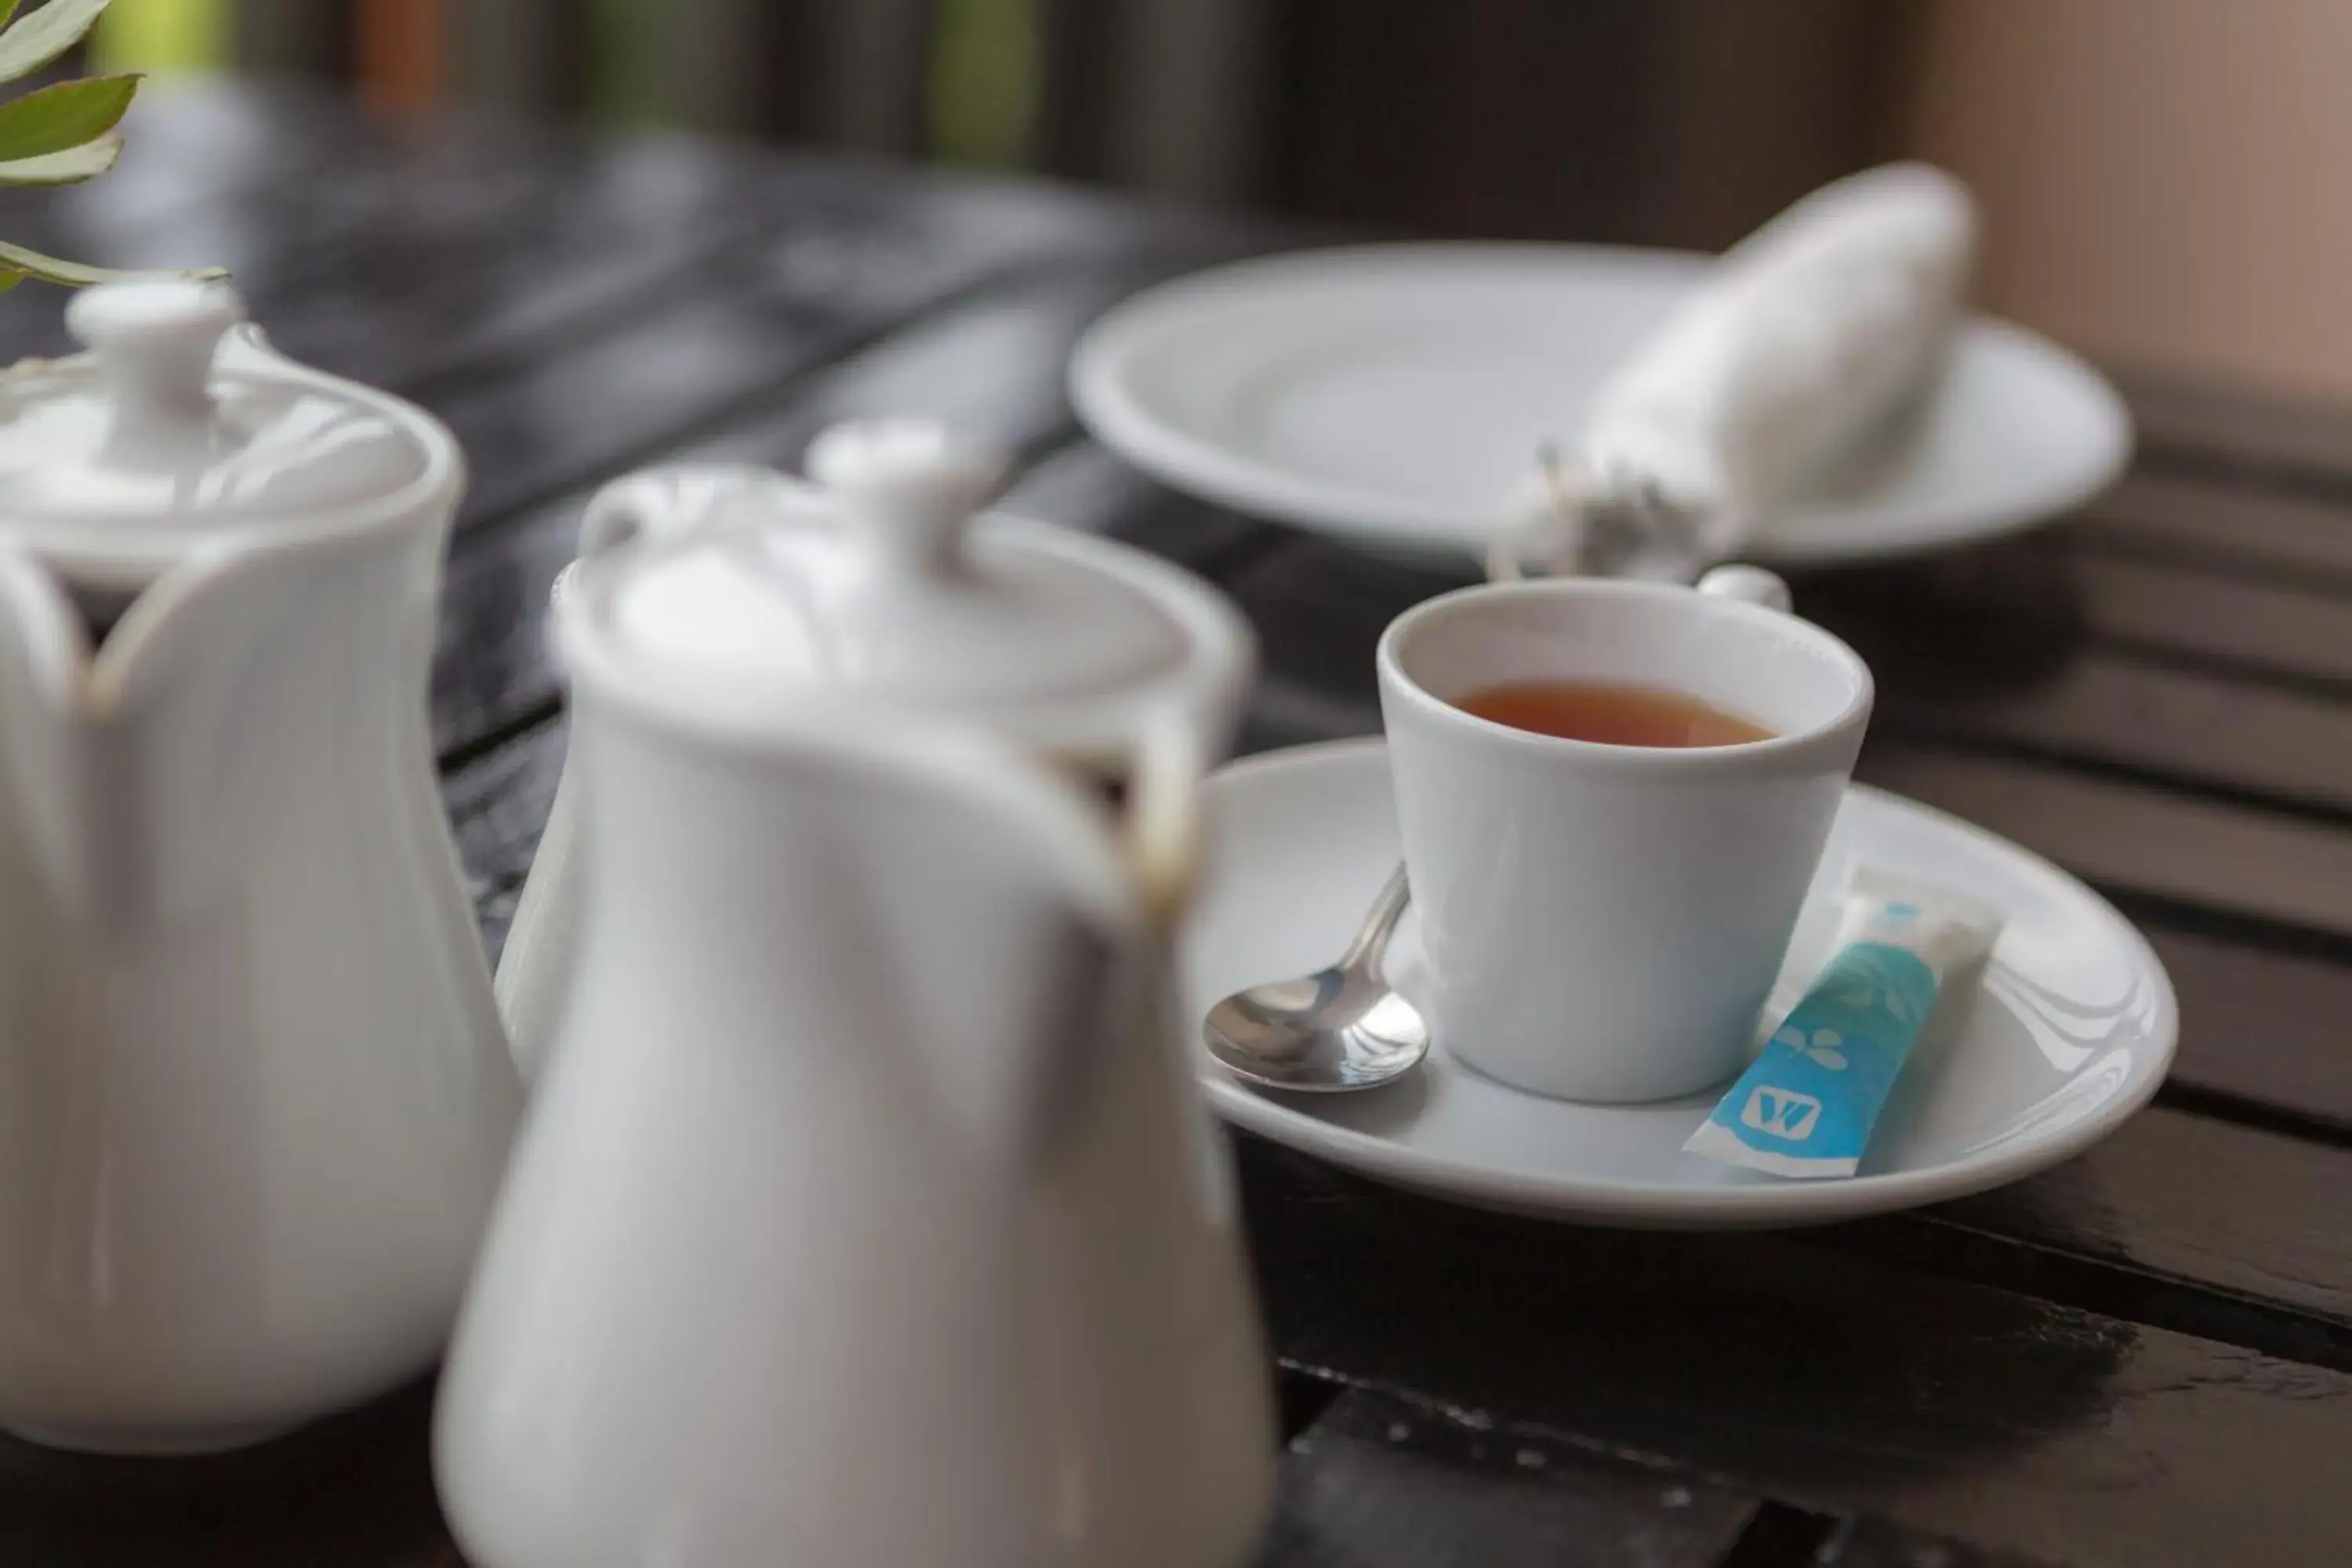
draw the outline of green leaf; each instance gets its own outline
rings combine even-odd
[[[103,282],[169,279],[208,280],[226,277],[226,270],[217,267],[185,269],[113,269],[57,258],[16,245],[0,241],[0,268],[58,285],[78,288]]]
[[[0,0],[0,27],[5,27],[14,15],[17,7],[18,0]]]
[[[51,0],[0,34],[0,81],[15,81],[52,62],[82,39],[106,9],[110,0]],[[0,9],[0,26],[5,26],[16,8],[16,0],[5,0],[5,9]]]
[[[135,73],[54,84],[0,105],[0,161],[30,158],[79,147],[113,129],[127,109],[141,79]]]
[[[59,185],[82,182],[106,172],[115,164],[123,145],[121,132],[110,132],[96,140],[58,153],[0,162],[0,185]]]

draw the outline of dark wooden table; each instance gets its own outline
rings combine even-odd
[[[2117,491],[2044,533],[1924,563],[1808,577],[1802,601],[1873,659],[1884,695],[1862,775],[1987,824],[2079,871],[2145,925],[2175,976],[2187,1024],[2178,1070],[2155,1108],[2075,1163],[2002,1192],[1895,1218],[1802,1233],[1713,1237],[1608,1233],[1477,1215],[1388,1191],[1251,1139],[1237,1149],[1290,1447],[1265,1564],[1296,1568],[2105,1565],[2352,1563],[2352,421],[2165,389],[2135,388],[2144,452]],[[587,489],[637,463],[692,452],[791,465],[819,425],[850,412],[934,412],[1015,444],[1030,464],[1013,507],[1152,548],[1216,580],[1257,623],[1268,665],[1245,739],[1257,748],[1375,729],[1370,647],[1388,616],[1445,583],[1170,493],[1084,438],[1062,395],[1064,357],[1090,316],[1159,277],[1283,242],[1271,229],[1077,193],[647,138],[610,144],[443,126],[385,133],[309,98],[215,92],[144,106],[123,171],[92,187],[15,202],[8,238],[102,260],[225,261],[288,351],[421,399],[457,428],[476,465],[450,562],[433,711],[453,811],[490,943],[500,941],[559,769],[564,719],[540,621]],[[457,1563],[431,1499],[423,1387],[248,1455],[174,1464],[87,1460],[0,1441],[0,1563],[416,1568]],[[58,297],[29,288],[0,304],[0,353],[61,349]]]

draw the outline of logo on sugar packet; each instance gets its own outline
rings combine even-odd
[[[1740,1112],[1740,1121],[1749,1128],[1789,1142],[1802,1142],[1809,1138],[1816,1126],[1822,1108],[1821,1100],[1799,1091],[1760,1085],[1752,1089]]]

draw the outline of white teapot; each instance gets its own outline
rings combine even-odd
[[[574,683],[570,837],[535,891],[565,928],[534,1110],[444,1378],[436,1470],[458,1535],[483,1568],[821,1562],[835,1568],[951,1563],[980,1568],[1224,1568],[1245,1558],[1270,1499],[1273,1422],[1227,1159],[1199,1100],[1166,989],[1166,931],[1189,879],[1198,768],[1223,742],[1250,665],[1245,627],[1205,585],[1135,551],[971,511],[1003,464],[930,425],[845,426],[813,449],[816,490],[756,469],[674,470],[626,480],[591,507],[587,550],[556,600],[556,641]],[[1123,817],[1085,784],[1125,782]]]
[[[77,296],[68,319],[92,353],[0,374],[0,1426],[55,1445],[128,1453],[232,1447],[368,1396],[426,1370],[439,1354],[497,1186],[520,1100],[436,785],[425,704],[441,552],[462,479],[461,456],[445,428],[409,405],[292,365],[234,326],[241,307],[225,287],[177,282],[110,285]]]

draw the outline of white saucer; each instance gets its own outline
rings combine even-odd
[[[1317,529],[1389,553],[1453,561],[1478,549],[1497,509],[1530,470],[1545,440],[1571,447],[1584,408],[1605,375],[1640,345],[1705,273],[1709,258],[1687,253],[1575,246],[1461,243],[1322,249],[1214,268],[1142,292],[1103,316],[1073,356],[1070,390],[1079,416],[1100,440],[1164,482],[1244,510]],[[1773,563],[1827,563],[1929,551],[2046,521],[2095,494],[2121,472],[2131,448],[2131,422],[2116,392],[2083,361],[2024,329],[1979,317],[1960,333],[1948,375],[1900,433],[1763,527],[1747,552]]]
[[[2063,1161],[2112,1132],[2151,1096],[2168,1070],[2178,1021],[2169,979],[2140,934],[2105,902],[2063,872],[2001,838],[1896,796],[1856,785],[1844,802],[1772,1006],[1784,1007],[1823,957],[1834,918],[1833,890],[1857,858],[1979,896],[2009,916],[1981,991],[1906,1068],[1856,1178],[1797,1182],[1726,1167],[1681,1149],[1718,1096],[1614,1108],[1544,1100],[1484,1079],[1446,1053],[1442,1035],[1422,1069],[1393,1086],[1352,1095],[1278,1097],[1246,1089],[1199,1053],[1201,1077],[1214,1109],[1235,1124],[1373,1178],[1484,1206],[1607,1225],[1646,1227],[1761,1227],[1827,1222],[1948,1199],[2008,1183]],[[1208,876],[1182,951],[1187,1017],[1198,1020],[1216,998],[1246,984],[1312,971],[1338,954],[1399,855],[1384,746],[1375,739],[1296,749],[1234,763],[1211,780]],[[1409,996],[1423,978],[1417,931],[1409,918],[1391,952],[1391,973]]]

